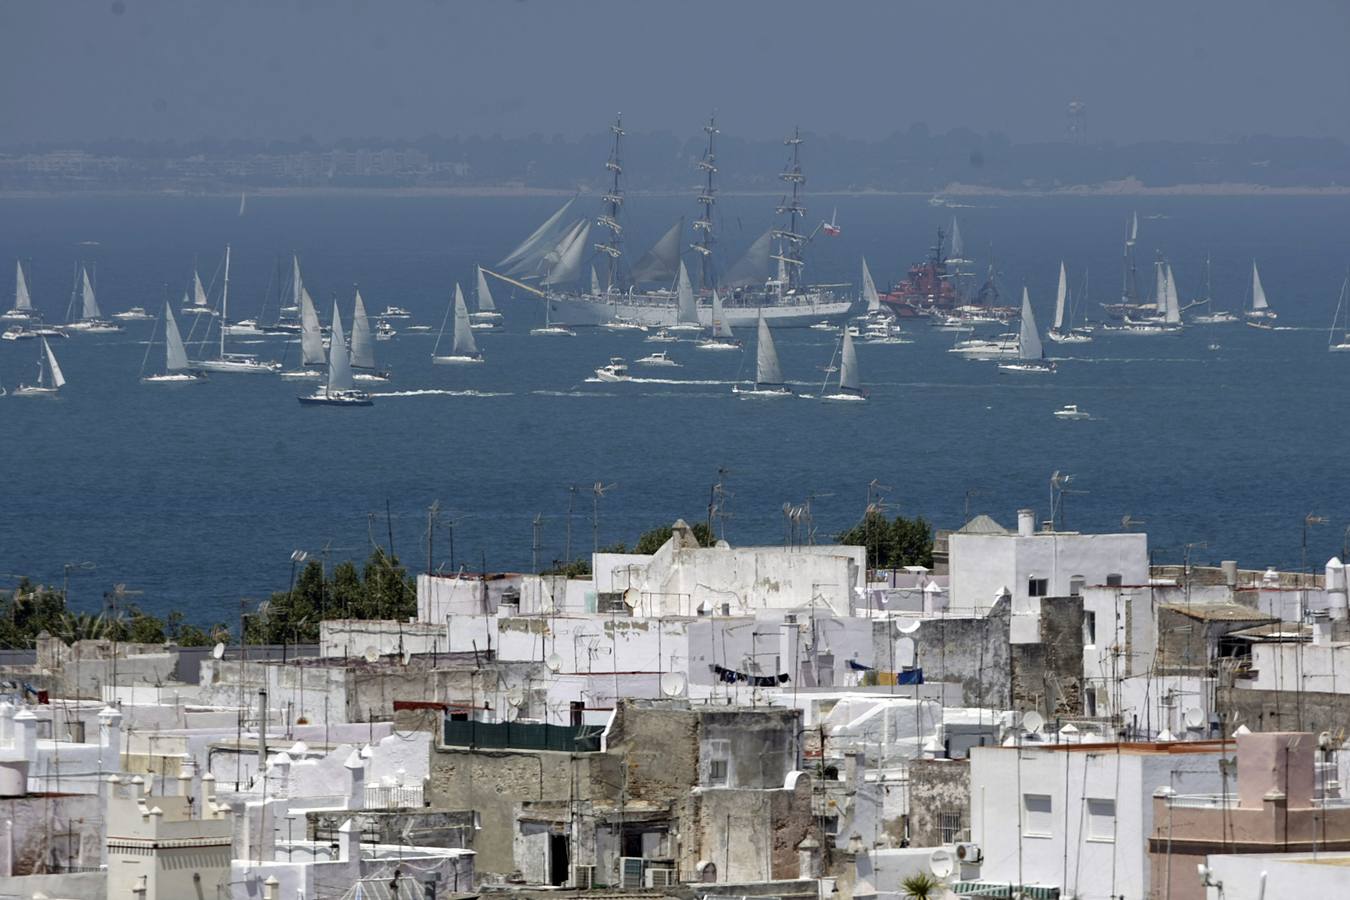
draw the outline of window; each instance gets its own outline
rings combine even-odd
[[[1085,647],[1092,647],[1096,645],[1096,612],[1085,610],[1083,614],[1083,643]]]
[[[1038,794],[1023,794],[1023,836],[1042,837],[1050,837],[1052,833],[1052,801],[1050,795]]]
[[[1080,596],[1086,583],[1086,578],[1081,575],[1075,575],[1070,577],[1069,586],[1069,592],[1070,596]]]
[[[1107,574],[1105,582],[1107,587],[1120,587],[1123,583],[1123,577],[1120,573]]]
[[[1114,842],[1115,834],[1115,801],[1111,799],[1100,799],[1088,798],[1087,803],[1087,841]]]
[[[730,741],[725,739],[716,739],[707,741],[706,747],[707,765],[704,785],[712,787],[729,787],[730,760]]]
[[[966,836],[963,824],[963,819],[961,811],[941,812],[938,816],[939,842],[943,844],[952,844],[964,840]]]
[[[1048,579],[1032,577],[1028,579],[1028,595],[1031,597],[1041,597],[1048,596],[1049,591],[1048,584]]]
[[[837,815],[821,816],[823,833],[829,838],[837,838],[838,834],[839,818]]]

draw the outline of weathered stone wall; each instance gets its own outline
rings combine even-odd
[[[1060,716],[1082,715],[1083,650],[1083,607],[1081,597],[1041,597],[1040,604],[1040,643],[1011,644],[1011,672],[1014,709],[1035,710],[1050,719]]]
[[[374,838],[376,843],[393,844],[408,844],[446,848],[474,849],[475,830],[475,813],[467,810],[442,811],[438,810],[417,811],[401,810],[366,810],[355,812],[310,811],[306,813],[304,840],[318,840],[317,834],[332,835],[347,819],[351,819],[365,841]],[[280,837],[289,839],[283,828]],[[298,841],[302,836],[298,834],[294,836]]]
[[[961,684],[963,705],[973,707],[1006,708],[1008,701],[1010,608],[1007,602],[996,603],[984,617],[941,617],[921,620],[917,630],[908,636],[894,630],[890,639],[912,638],[915,646],[915,664],[923,669],[925,680],[930,682],[953,681]],[[877,661],[889,659],[889,649],[878,651]]]
[[[1225,732],[1230,733],[1241,724],[1253,731],[1297,731],[1343,733],[1350,734],[1350,694],[1321,692],[1260,690],[1236,688],[1219,688],[1217,692],[1217,709],[1225,725]]]
[[[699,712],[665,703],[658,708],[627,702],[621,702],[611,727],[608,749],[623,756],[626,769],[625,789],[628,797],[659,803],[683,800],[691,788],[699,783]]]
[[[968,760],[914,760],[909,766],[910,813],[909,818],[909,842],[912,847],[935,847],[943,843],[939,817],[944,813],[959,814],[964,831],[957,839],[968,839],[970,826],[970,768]]]

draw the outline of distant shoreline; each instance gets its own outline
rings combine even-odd
[[[1149,186],[1133,178],[1088,185],[1069,185],[1051,189],[1031,188],[1004,188],[955,182],[935,191],[898,191],[878,189],[814,191],[817,197],[920,197],[957,200],[975,198],[1044,198],[1187,197],[1350,197],[1350,185],[1320,185],[1271,186],[1251,183],[1201,183]],[[85,197],[233,198],[244,192],[250,199],[320,197],[462,198],[534,198],[569,197],[579,192],[560,188],[544,188],[508,185],[397,187],[273,187],[242,190],[134,189],[93,189],[0,190],[0,199],[52,199]],[[677,197],[690,193],[682,190],[629,190],[632,196]],[[724,197],[778,196],[776,191],[740,191],[732,189],[719,192]]]

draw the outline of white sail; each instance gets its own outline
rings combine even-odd
[[[292,298],[291,305],[298,308],[301,304],[301,297],[304,292],[303,282],[298,259],[298,255],[293,254],[292,261]]]
[[[712,337],[731,339],[735,335],[724,316],[722,302],[718,291],[714,288],[712,292]]]
[[[1154,298],[1155,306],[1159,313],[1165,313],[1166,309],[1166,278],[1164,265],[1162,261],[1155,262],[1155,277]]]
[[[634,266],[631,274],[634,283],[656,283],[668,285],[675,278],[680,259],[680,249],[684,221],[682,217],[661,237],[653,247],[644,254]]]
[[[878,313],[881,309],[881,301],[872,276],[865,258],[862,258],[862,280],[863,296],[868,313]]]
[[[1266,296],[1259,274],[1255,260],[1253,260],[1252,269],[1252,311],[1262,311],[1270,309]]]
[[[964,257],[963,243],[957,220],[953,216],[951,233],[949,258],[958,260]]]
[[[193,290],[192,303],[194,306],[204,308],[208,306],[208,299],[203,285],[200,279],[198,272],[194,268],[193,277]]]
[[[172,312],[171,305],[166,302],[165,307],[166,365],[166,371],[170,373],[183,371],[189,368],[188,356],[175,318]]]
[[[50,374],[52,387],[59,388],[66,384],[62,371],[52,350],[45,337],[42,340],[42,345]]]
[[[458,356],[474,356],[478,353],[465,300],[460,285],[456,282],[454,298],[454,328],[452,352]]]
[[[600,282],[595,268],[592,264],[590,268],[590,286],[592,295],[601,293]]]
[[[82,319],[99,319],[102,315],[96,300],[95,293],[86,268],[82,268]]]
[[[856,352],[851,333],[846,326],[844,333],[839,376],[839,387],[842,393],[861,394],[861,389]]]
[[[678,304],[678,324],[698,324],[699,320],[696,301],[686,267],[681,260],[678,264],[677,298]]]
[[[729,269],[720,283],[725,287],[742,287],[762,284],[767,276],[773,231],[765,231],[747,250],[740,260]]]
[[[1166,267],[1166,308],[1164,316],[1166,324],[1181,324],[1181,318],[1179,297],[1174,276],[1169,263]]]
[[[16,272],[15,311],[32,311],[31,298],[27,284],[25,275],[21,261],[16,261]]]
[[[351,365],[355,368],[374,370],[376,366],[373,336],[360,292],[357,290],[355,295],[354,314],[352,324],[351,349]]]
[[[241,192],[240,202],[238,212],[238,216],[240,217],[244,216],[246,208],[246,193]]]
[[[560,244],[557,262],[553,265],[544,281],[544,285],[555,285],[571,282],[577,277],[588,242],[591,222],[587,221],[574,228],[565,244]]]
[[[1127,245],[1132,246],[1137,242],[1138,230],[1138,220],[1137,211],[1132,214],[1132,218],[1129,232],[1129,236],[1127,239]]]
[[[571,206],[575,201],[575,197],[570,199],[541,225],[528,237],[497,264],[498,270],[511,266],[515,271],[527,271],[533,268],[536,261],[554,245],[562,231],[560,224]]]
[[[758,321],[757,342],[756,385],[780,385],[784,383],[776,350],[770,330],[761,310]]]
[[[477,279],[476,294],[477,308],[479,312],[492,312],[497,310],[482,268],[480,265],[477,269]]]
[[[314,304],[307,291],[301,289],[299,303],[301,314],[301,338],[302,364],[306,366],[322,365],[325,361],[325,355],[320,324]]]
[[[1064,324],[1066,301],[1068,289],[1065,264],[1061,262],[1059,273],[1056,298],[1056,303],[1053,328],[1058,333],[1063,330]]]
[[[347,391],[354,389],[354,382],[349,353],[337,303],[333,304],[332,332],[329,355],[328,392]]]
[[[1022,300],[1019,339],[1019,358],[1023,360],[1038,360],[1043,358],[1043,352],[1040,338],[1031,305],[1027,289],[1024,286]]]

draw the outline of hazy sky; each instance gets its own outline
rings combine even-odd
[[[753,137],[777,135],[795,123],[816,132],[875,138],[922,120],[937,131],[963,125],[1025,141],[1063,137],[1066,103],[1077,96],[1087,103],[1089,136],[1114,140],[1219,138],[1250,133],[1350,137],[1350,0],[984,0],[653,2],[642,0],[383,0],[210,0],[0,1],[0,141],[226,137],[267,138],[500,134],[596,132],[620,109],[633,129],[692,134],[713,106],[727,130]]]

